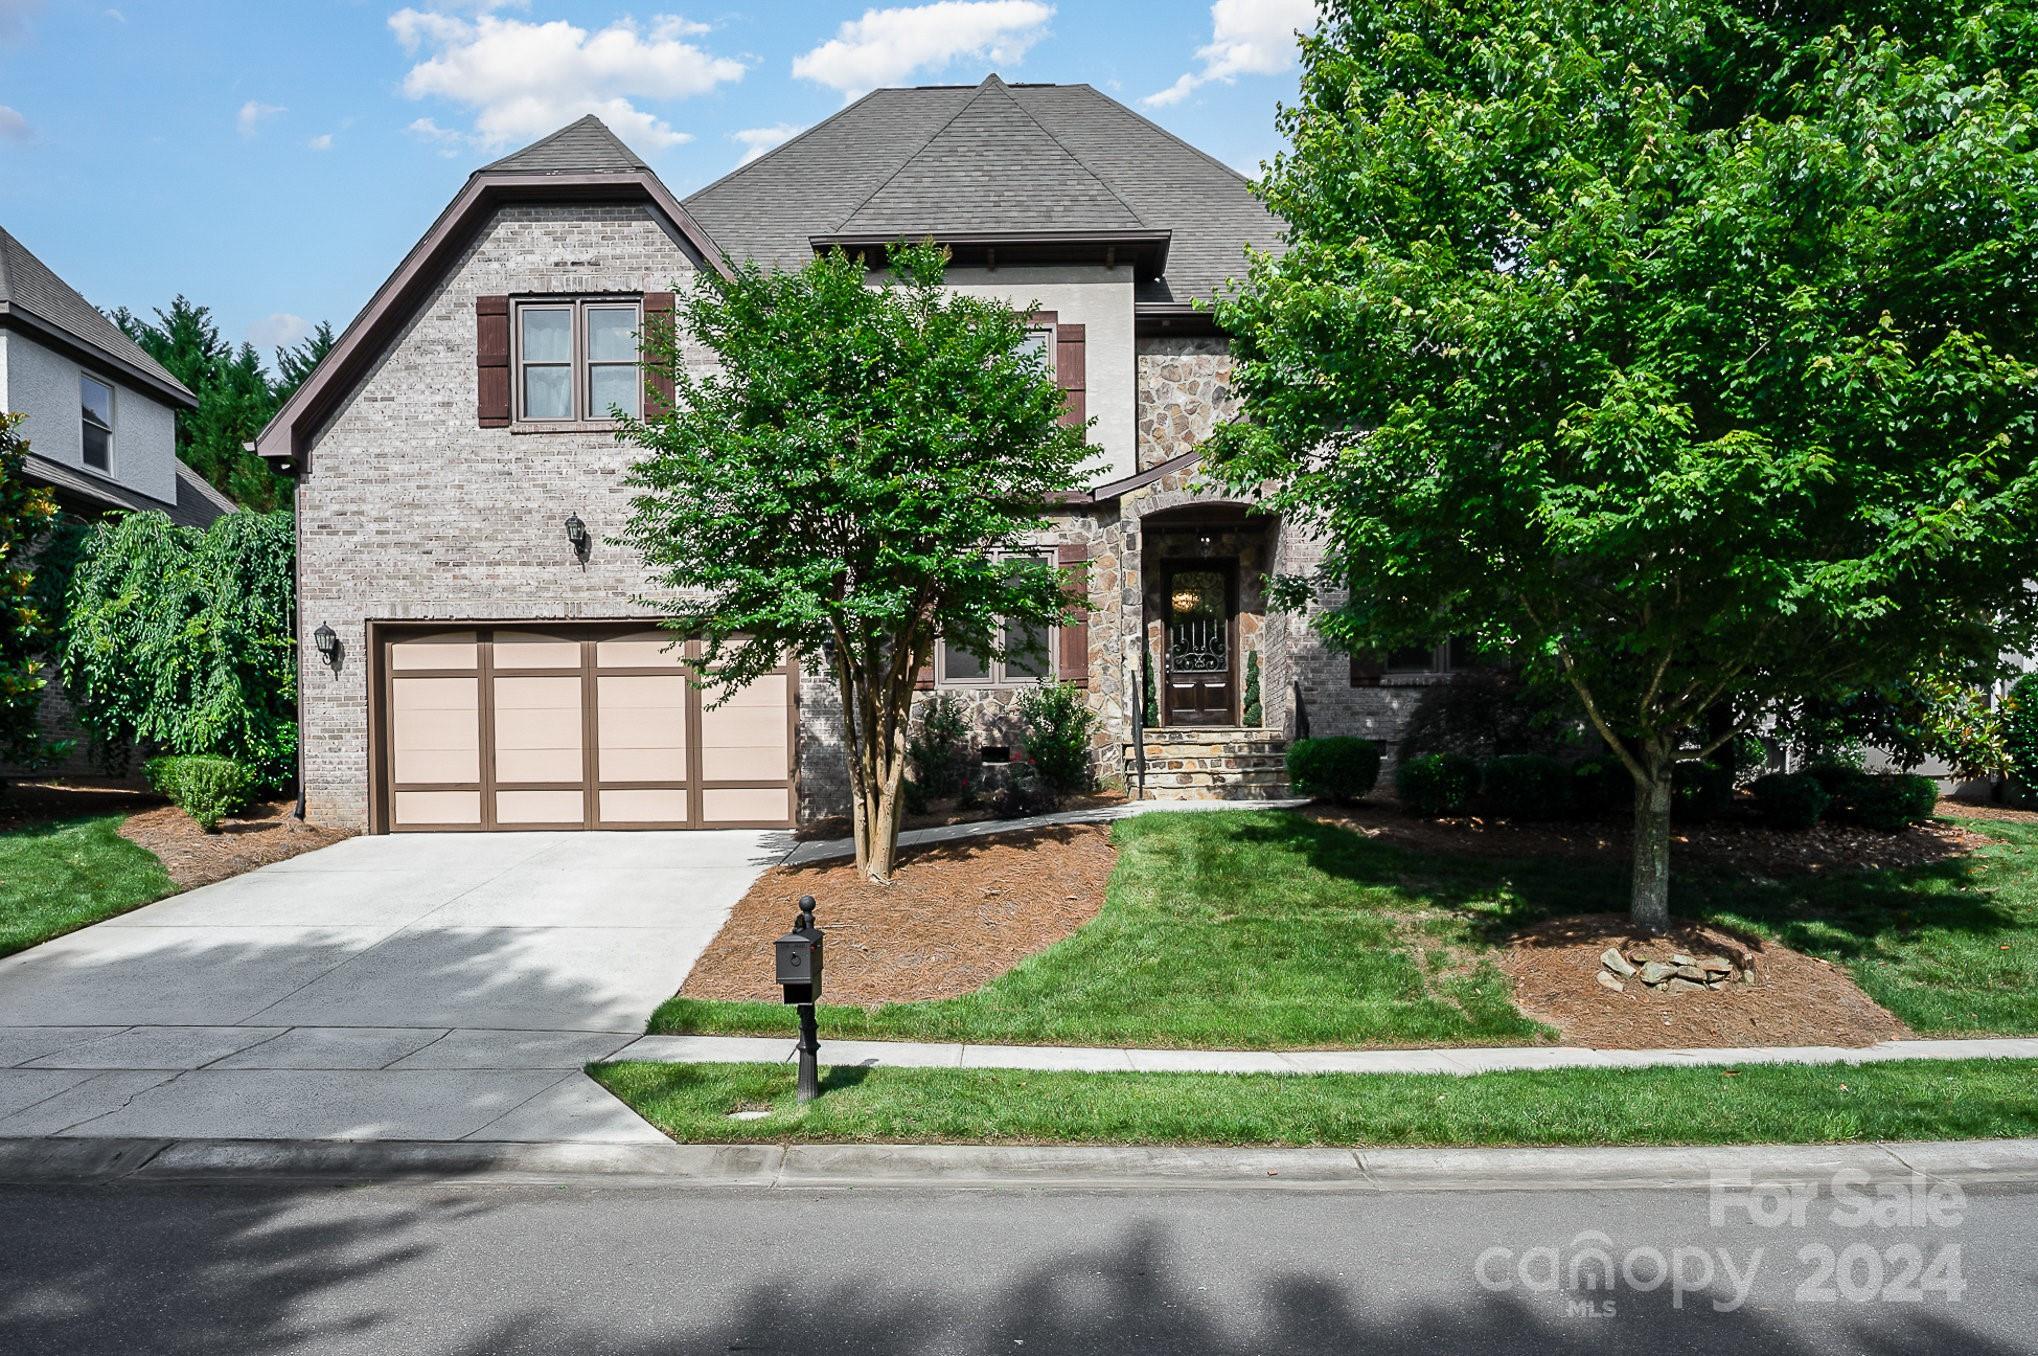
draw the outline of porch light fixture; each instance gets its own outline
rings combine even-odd
[[[585,523],[575,514],[569,514],[565,521],[565,528],[567,539],[576,557],[585,558],[588,552],[589,536]]]
[[[330,626],[322,623],[315,631],[312,639],[316,651],[329,666],[336,669],[338,664],[338,637]]]

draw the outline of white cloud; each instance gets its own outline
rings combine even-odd
[[[994,65],[1016,65],[1046,33],[1046,25],[1055,13],[1054,6],[1033,0],[940,0],[921,6],[866,10],[860,18],[842,23],[832,39],[795,58],[791,73],[841,92],[847,100],[880,86],[900,83],[915,72],[942,70],[963,59]]]
[[[20,142],[28,141],[32,136],[32,129],[24,116],[18,111],[10,106],[0,104],[0,140]]]
[[[738,165],[747,164],[798,134],[803,129],[796,124],[779,123],[769,126],[739,130],[731,134],[731,139],[748,148]]]
[[[1239,75],[1274,75],[1290,69],[1295,59],[1297,31],[1312,31],[1318,23],[1318,0],[1217,0],[1211,7],[1213,41],[1197,51],[1201,69],[1184,74],[1168,87],[1142,99],[1148,106],[1166,106],[1180,101],[1202,85],[1212,82],[1232,83]]]
[[[255,100],[249,100],[241,106],[236,115],[236,123],[240,136],[251,139],[256,135],[260,124],[265,120],[285,111],[284,107],[265,103]]]
[[[305,318],[293,313],[279,312],[265,316],[249,325],[246,335],[248,341],[263,349],[293,345],[309,335],[312,328]]]
[[[109,7],[103,11],[103,16],[111,22],[122,24],[127,23],[127,18],[123,11],[118,8]]]
[[[317,151],[326,151],[331,149],[334,143],[334,137],[332,133],[328,132],[319,134],[309,139],[307,143],[308,148]]]
[[[591,111],[639,150],[663,149],[692,139],[632,100],[670,100],[702,94],[743,77],[743,62],[709,53],[687,40],[707,32],[706,25],[671,16],[659,16],[643,26],[625,17],[593,32],[564,21],[536,23],[489,14],[489,4],[472,20],[437,10],[402,9],[389,18],[390,27],[407,52],[425,55],[405,76],[403,89],[412,99],[444,98],[474,111],[473,131],[453,134],[429,119],[416,120],[410,130],[436,140],[460,134],[479,147],[496,148],[542,136]]]

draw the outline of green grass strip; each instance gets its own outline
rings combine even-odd
[[[125,814],[58,821],[0,834],[0,956],[7,955],[172,894],[177,888],[154,855],[118,835]]]
[[[901,1068],[824,1068],[824,1095],[804,1108],[795,1101],[795,1072],[789,1064],[683,1065],[629,1062],[590,1066],[589,1073],[661,1131],[682,1142],[939,1142],[1152,1145],[1516,1146],[1801,1143],[2020,1137],[2038,1134],[2038,1060],[1895,1061],[1870,1065],[1531,1071],[1471,1075],[1232,1075],[1097,1073]],[[761,1120],[731,1120],[733,1110],[769,1108]]]

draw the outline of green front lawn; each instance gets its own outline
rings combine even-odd
[[[2038,1134],[2038,1061],[1974,1060],[1949,1062],[1915,1061],[1859,1066],[1562,1070],[1474,1075],[1200,1075],[845,1067],[824,1070],[823,1097],[802,1108],[794,1098],[795,1071],[785,1064],[680,1065],[633,1062],[591,1066],[589,1073],[661,1131],[682,1142],[1048,1142],[1098,1144],[1425,1146],[1748,1144],[2022,1137]],[[731,1112],[768,1108],[763,1119],[734,1120]]]
[[[119,836],[118,829],[128,816],[118,814],[62,820],[0,834],[0,957],[172,894],[176,888],[155,855]]]
[[[1286,1048],[1531,1043],[1552,1034],[1516,1011],[1492,957],[1511,930],[1554,915],[1626,910],[1627,866],[1618,860],[1507,859],[1409,849],[1282,810],[1149,814],[1114,827],[1121,855],[1098,919],[978,991],[958,998],[865,1008],[822,1006],[823,1036],[1195,1048]],[[1870,995],[1921,1034],[2038,1034],[2038,826],[1987,821],[1976,826],[2003,843],[1966,858],[1921,867],[1771,880],[1673,863],[1673,906],[1679,914],[1753,931],[1846,967]],[[793,1011],[780,1005],[671,999],[651,1019],[652,1032],[780,1034],[793,1030]]]
[[[826,1035],[1000,1043],[1266,1048],[1518,1043],[1547,1039],[1553,1033],[1515,1011],[1475,914],[1437,907],[1403,881],[1401,855],[1350,833],[1287,812],[1151,814],[1117,824],[1113,835],[1121,854],[1097,919],[974,993],[950,999],[864,1008],[823,1005],[819,1019]],[[653,1032],[779,1032],[793,1030],[793,1012],[781,1005],[674,999],[662,1005],[649,1026]]]

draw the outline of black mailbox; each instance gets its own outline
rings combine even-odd
[[[783,987],[785,1003],[803,1005],[816,1003],[820,1000],[824,959],[824,934],[813,923],[814,902],[810,896],[802,898],[793,930],[776,940],[776,982]]]

